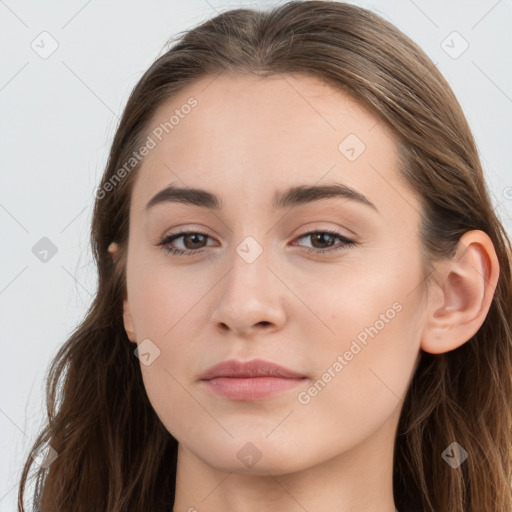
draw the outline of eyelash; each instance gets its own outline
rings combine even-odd
[[[342,241],[342,245],[334,248],[322,249],[304,248],[308,254],[319,254],[332,253],[353,247],[357,244],[353,241],[339,234],[338,232],[326,229],[326,230],[311,231],[303,234],[297,238],[299,240],[308,236],[316,234],[327,234],[337,238]],[[210,238],[208,234],[199,230],[190,231],[180,232],[166,237],[156,245],[162,246],[162,250],[169,254],[180,255],[187,256],[185,255],[197,254],[203,251],[205,248],[194,250],[185,249],[187,250],[175,248],[170,246],[170,243],[175,240],[184,236],[194,234],[201,235]]]

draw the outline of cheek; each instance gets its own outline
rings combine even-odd
[[[356,324],[351,330],[361,336],[339,336],[337,345],[322,353],[321,360],[317,359],[318,371],[313,382],[298,395],[294,414],[295,428],[300,429],[301,422],[311,423],[311,418],[316,418],[313,429],[317,438],[326,439],[330,447],[347,448],[362,441],[380,428],[403,404],[418,353],[419,342],[413,337],[415,320],[410,305],[402,304],[402,309],[389,314],[388,323],[382,320],[375,322],[375,315],[359,315],[363,329],[355,318],[345,317],[347,323]],[[343,328],[341,320],[337,327]]]
[[[186,438],[198,429],[206,428],[208,421],[208,417],[193,396],[190,390],[189,385],[175,369],[169,369],[167,347],[160,357],[150,366],[141,366],[141,370],[146,393],[154,411],[165,427],[175,438],[180,439]]]
[[[172,267],[162,258],[153,256],[144,260],[136,256],[128,268],[127,280],[128,296],[137,334],[139,339],[148,338],[163,341],[174,336],[175,332],[188,322],[202,305],[200,299],[214,286],[214,281],[210,284],[203,274],[201,279],[197,279],[197,273],[176,266]]]
[[[316,384],[305,391],[302,402],[311,405],[312,414],[327,414],[330,407],[337,403],[345,412],[339,416],[341,422],[345,417],[350,424],[354,417],[365,417],[369,422],[373,418],[388,414],[404,397],[419,350],[421,323],[418,290],[414,285],[421,282],[420,266],[410,261],[406,264],[391,263],[386,267],[381,261],[380,266],[361,263],[358,270],[345,273],[329,280],[330,284],[321,290],[310,284],[304,293],[330,331],[325,330],[319,322],[315,322],[315,328],[308,331],[307,322],[303,332],[318,339],[319,327],[323,332],[321,343],[316,344],[313,356]]]
[[[363,346],[373,338],[383,338],[382,333],[389,332],[393,325],[397,326],[402,320],[401,311],[411,299],[407,295],[411,288],[403,284],[407,282],[413,282],[416,277],[415,269],[404,269],[400,272],[396,267],[381,265],[377,266],[373,261],[365,265],[362,260],[357,267],[341,268],[338,272],[323,276],[319,275],[313,280],[305,280],[297,286],[301,295],[319,319],[322,320],[326,329],[310,315],[310,324],[319,332],[318,328],[323,328],[323,345],[336,351],[349,349],[352,340],[358,340]]]

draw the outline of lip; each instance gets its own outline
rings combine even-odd
[[[220,377],[241,378],[267,377],[294,378],[302,378],[306,376],[274,363],[260,359],[255,359],[245,362],[232,359],[224,361],[207,369],[200,377],[201,380],[207,380]]]
[[[213,392],[226,398],[237,400],[255,400],[269,397],[286,391],[302,383],[307,377],[301,374],[271,362],[258,359],[245,362],[233,360],[224,361],[206,370],[200,377],[200,381]]]

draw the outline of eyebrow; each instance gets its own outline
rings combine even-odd
[[[292,187],[284,191],[279,191],[275,193],[272,204],[273,209],[282,209],[311,203],[317,201],[335,197],[352,200],[369,207],[378,212],[377,207],[364,195],[352,188],[344,184],[338,183],[327,185],[303,185]],[[222,210],[222,200],[214,194],[205,190],[194,188],[185,188],[177,187],[171,184],[157,193],[147,204],[145,208],[146,212],[158,204],[167,203],[181,203],[216,210]]]

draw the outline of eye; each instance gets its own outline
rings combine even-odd
[[[189,231],[185,232],[180,232],[166,237],[156,245],[162,246],[165,253],[179,255],[189,255],[203,252],[206,241],[210,238],[207,233],[199,231]],[[300,236],[295,240],[301,240],[309,237],[313,242],[313,244],[327,245],[327,247],[313,248],[305,247],[306,252],[315,254],[330,253],[346,249],[357,245],[354,241],[347,238],[335,231],[326,230],[320,231],[311,231]],[[175,247],[174,242],[179,239],[183,239],[184,249]],[[333,241],[337,239],[341,242],[335,247]]]
[[[208,234],[200,231],[188,231],[186,232],[181,232],[164,238],[158,245],[162,246],[163,250],[168,253],[180,255],[202,252],[203,247],[200,245],[209,238]],[[190,247],[184,249],[176,248],[171,245],[174,241],[179,239],[182,238],[184,243]]]
[[[310,238],[314,245],[318,243],[321,245],[327,244],[327,248],[305,248],[307,252],[317,254],[334,252],[346,249],[357,245],[354,241],[347,238],[335,231],[327,230],[320,231],[311,231],[300,236],[297,240],[300,240],[304,238]],[[341,245],[334,246],[333,240],[337,239],[341,241]]]

